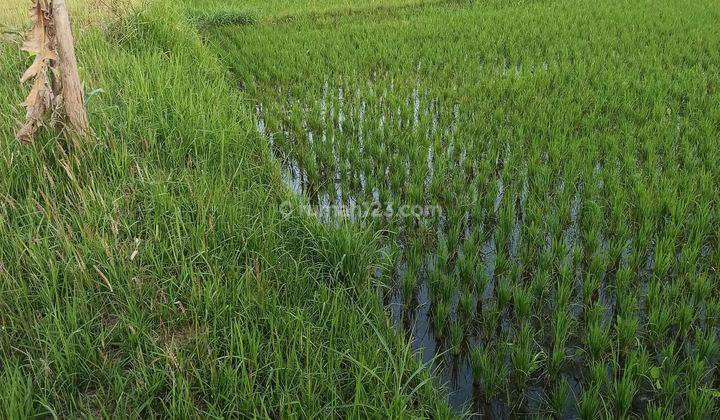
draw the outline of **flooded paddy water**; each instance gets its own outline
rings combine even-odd
[[[720,72],[719,64],[692,61],[707,47],[684,38],[683,26],[661,14],[652,21],[674,35],[657,38],[655,28],[642,19],[656,11],[649,3],[637,9],[583,5],[580,9],[539,4],[533,6],[428,8],[361,22],[350,18],[339,22],[318,20],[288,24],[281,33],[274,27],[221,30],[213,36],[225,46],[234,42],[248,49],[225,58],[253,99],[257,128],[283,166],[283,181],[309,211],[330,224],[342,220],[377,233],[382,260],[373,273],[390,321],[432,370],[458,412],[501,418],[532,415],[566,418],[590,417],[707,418],[717,411],[720,317],[718,161],[711,158],[720,139],[707,94],[720,91],[719,81],[702,68]],[[649,25],[620,41],[612,35],[640,22]],[[566,29],[550,26],[557,14],[573,16]],[[264,42],[256,51],[247,40]],[[664,53],[664,67],[652,60]],[[594,38],[583,36],[592,27]],[[442,24],[451,19],[457,28]]]

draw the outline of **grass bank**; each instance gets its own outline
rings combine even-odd
[[[0,41],[0,150],[0,306],[0,416],[4,418],[56,417],[224,417],[231,416],[444,417],[450,414],[403,342],[392,332],[373,293],[368,273],[377,260],[373,237],[348,226],[327,227],[310,218],[280,215],[279,204],[292,198],[282,185],[279,170],[264,141],[255,132],[247,100],[213,55],[205,49],[180,6],[159,0],[103,25],[82,27],[77,48],[86,91],[101,89],[87,104],[98,141],[74,148],[64,137],[48,131],[26,148],[13,139],[13,132],[22,114],[17,105],[26,91],[16,82],[30,58],[11,42]]]

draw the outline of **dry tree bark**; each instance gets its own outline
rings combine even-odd
[[[69,17],[65,0],[51,0],[57,45],[57,50],[59,58],[58,63],[62,88],[62,104],[71,129],[75,132],[82,135],[90,134],[90,128],[85,108],[82,86],[80,81]]]
[[[21,105],[26,107],[26,121],[15,136],[21,141],[27,143],[32,141],[35,133],[44,125],[45,115],[51,114],[55,123],[56,115],[64,115],[67,120],[67,126],[72,132],[81,136],[92,135],[85,109],[83,92],[79,77],[70,22],[65,0],[33,0],[32,13],[33,27],[28,33],[22,49],[35,55],[35,61],[22,76],[21,83],[33,80],[33,86],[27,98]]]
[[[21,84],[33,79],[33,86],[27,98],[21,105],[26,107],[26,121],[16,134],[17,139],[23,142],[28,143],[32,141],[34,135],[42,125],[46,114],[54,108],[55,96],[51,84],[51,78],[49,74],[52,70],[53,64],[58,58],[55,48],[54,26],[49,5],[45,0],[35,0],[32,10],[33,27],[28,33],[21,49],[35,55],[34,62],[25,72],[21,78]]]

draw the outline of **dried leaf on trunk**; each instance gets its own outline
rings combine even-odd
[[[27,108],[26,117],[26,121],[17,133],[16,136],[19,140],[25,143],[31,142],[35,133],[42,126],[45,115],[52,107],[53,99],[53,95],[47,74],[40,74],[35,77],[35,81],[28,97],[21,105]]]
[[[24,73],[21,78],[21,84],[33,80],[33,86],[27,98],[21,105],[27,108],[25,123],[16,134],[17,138],[24,142],[30,142],[37,131],[43,124],[44,116],[53,109],[54,95],[49,74],[53,61],[58,60],[55,45],[52,17],[49,0],[35,0],[32,9],[32,15],[33,27],[28,33],[22,47],[23,50],[28,52],[35,56],[33,63]]]

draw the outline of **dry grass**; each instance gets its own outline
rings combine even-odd
[[[113,17],[121,15],[127,11],[131,5],[139,3],[139,0],[70,0],[68,4],[71,16],[76,27],[84,28]],[[32,3],[30,0],[4,0],[4,4],[0,10],[0,25],[8,26],[16,28],[25,26],[29,21],[29,9]]]
[[[7,0],[7,2],[0,10],[0,24],[6,25],[17,26],[21,24],[26,17],[27,13],[25,13],[29,2],[22,0]]]

